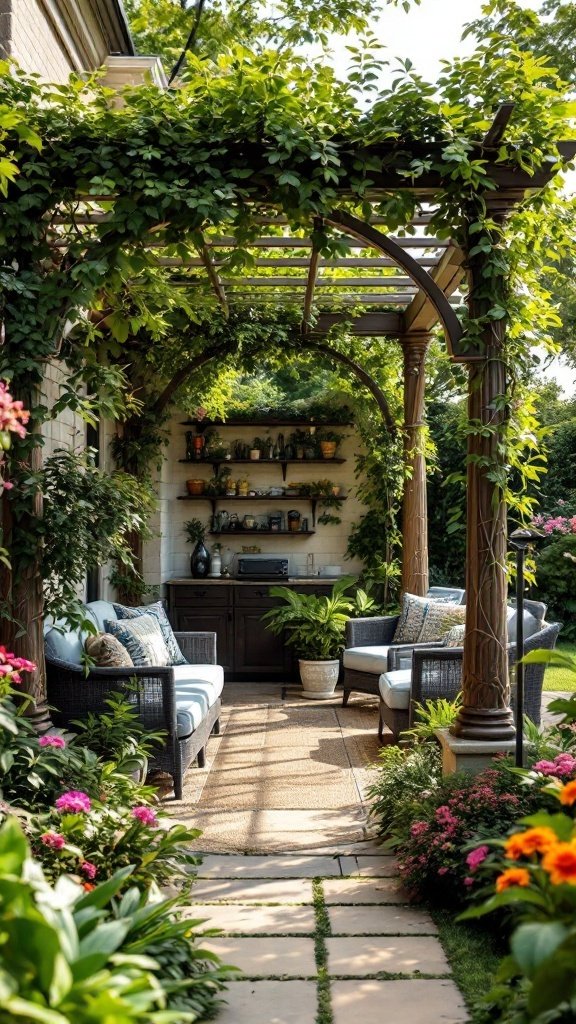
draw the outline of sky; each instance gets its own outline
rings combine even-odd
[[[465,25],[480,16],[484,0],[422,0],[421,5],[412,7],[407,14],[400,8],[385,7],[381,18],[374,26],[374,34],[388,49],[390,58],[397,56],[411,59],[417,72],[433,83],[439,76],[441,69],[440,61],[458,55],[462,56],[474,49],[474,42],[471,38],[461,41],[461,35]],[[576,370],[566,365],[561,358],[556,358],[547,366],[542,368],[542,375],[559,383],[566,397],[576,392]],[[349,62],[344,44],[334,37],[333,58],[336,69],[344,72]],[[522,7],[540,8],[540,0],[519,0]],[[570,192],[576,188],[576,172],[572,172],[569,178]],[[546,356],[542,350],[541,355],[544,362]]]

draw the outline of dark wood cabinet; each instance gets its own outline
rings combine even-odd
[[[279,604],[279,600],[268,595],[271,583],[195,582],[167,582],[168,612],[174,630],[209,630],[217,633],[218,662],[223,665],[228,679],[243,681],[256,680],[269,681],[296,679],[298,674],[297,661],[293,651],[285,645],[284,638],[271,633],[262,622],[262,617],[268,609]],[[292,583],[293,589],[323,594],[331,593],[331,584],[304,584]]]

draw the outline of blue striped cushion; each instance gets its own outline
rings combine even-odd
[[[152,615],[141,615],[132,620],[105,620],[106,633],[110,633],[120,641],[129,653],[135,666],[152,666],[163,667],[169,665],[169,654],[157,618]]]
[[[178,645],[170,623],[161,601],[153,604],[132,608],[117,604],[112,605],[119,620],[132,620],[143,615],[151,615],[157,618],[170,658],[169,665],[185,665],[187,662]]]

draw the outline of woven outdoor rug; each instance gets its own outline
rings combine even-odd
[[[367,766],[377,758],[377,704],[368,700],[341,708],[340,696],[330,702],[314,703],[299,699],[298,693],[281,702],[279,688],[252,686],[225,688],[222,735],[209,741],[207,768],[201,772],[193,768],[187,773],[183,802],[173,805],[174,818],[204,830],[199,846],[205,850],[237,851],[302,849],[363,841],[367,834],[367,806],[363,793],[373,774]]]

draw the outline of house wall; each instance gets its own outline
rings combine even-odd
[[[347,497],[339,511],[342,521],[338,526],[317,524],[315,535],[308,537],[263,536],[256,533],[233,533],[217,538],[207,538],[208,544],[218,540],[223,544],[223,565],[231,562],[235,553],[240,552],[243,545],[258,544],[263,553],[291,555],[291,572],[301,572],[310,570],[312,557],[314,571],[327,564],[336,564],[351,572],[360,570],[362,566],[358,559],[344,560],[350,529],[365,509],[357,497],[354,473],[355,463],[354,455],[362,449],[360,440],[352,428],[343,428],[338,431],[347,434],[337,454],[348,461],[342,464],[302,462],[288,467],[287,481],[309,481],[328,478],[341,485]],[[159,483],[159,502],[157,519],[160,535],[145,545],[145,574],[147,582],[155,585],[175,577],[189,576],[190,545],[185,540],[184,521],[199,517],[209,529],[211,508],[209,501],[179,501],[178,497],[186,494],[186,479],[198,476],[207,480],[213,475],[209,463],[189,464],[180,462],[186,455],[184,415],[178,412],[171,420],[170,439]],[[274,511],[286,512],[293,507],[311,522],[311,509],[304,499],[276,502],[271,497],[269,502],[244,503],[221,500],[218,507],[238,514],[241,519],[246,512],[263,513]],[[283,484],[280,464],[257,463],[253,465],[231,465],[233,478],[248,477],[250,487],[262,489]],[[249,441],[265,431],[254,426],[217,428],[226,443],[239,439]],[[288,426],[270,429],[274,439],[279,431],[287,438],[292,429]]]
[[[111,53],[133,54],[133,49],[121,7],[115,0],[0,0],[0,55],[13,57],[28,72],[33,72],[51,81],[61,82],[66,80],[71,71],[84,71],[100,67]]]

